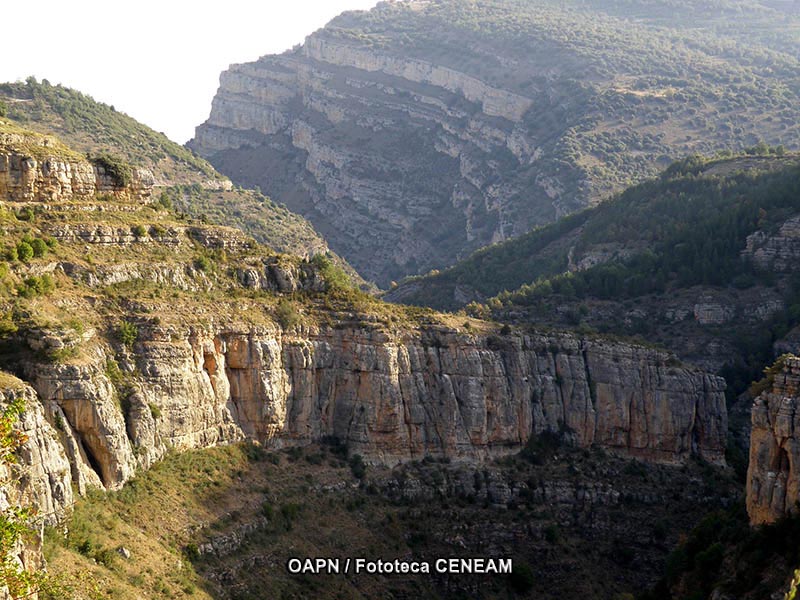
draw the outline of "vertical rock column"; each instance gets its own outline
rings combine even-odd
[[[747,484],[747,510],[752,524],[771,523],[796,510],[796,505],[800,497],[800,416],[798,410],[800,383],[800,357],[786,357],[774,369],[779,371],[774,376],[772,386],[756,398],[752,410],[752,426]]]

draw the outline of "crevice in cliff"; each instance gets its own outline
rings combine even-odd
[[[218,367],[214,353],[203,352],[203,368],[209,380],[211,388],[215,395],[217,394],[217,388],[216,375],[218,371]]]
[[[690,426],[690,455],[700,455],[701,442],[702,438],[702,433],[700,429],[698,414],[698,399],[694,403],[692,410],[692,418]],[[709,392],[707,379],[703,377],[703,395],[706,396]]]
[[[586,381],[589,393],[590,408],[594,416],[592,426],[592,444],[596,438],[597,430],[597,397],[596,382],[593,381],[590,366],[589,368],[588,348],[585,342],[581,346],[581,351]]]
[[[781,446],[776,454],[773,458],[770,470],[775,472],[778,476],[782,475],[787,478],[790,470],[790,459],[787,450]]]
[[[90,467],[97,475],[104,486],[108,486],[108,482],[104,476],[101,464],[92,450],[89,444],[85,443],[82,437],[80,437],[80,432],[78,432],[79,436],[78,441],[81,452],[85,456]]]

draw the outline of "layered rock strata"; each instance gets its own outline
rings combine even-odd
[[[141,168],[130,168],[130,181],[124,184],[102,166],[83,160],[76,160],[52,156],[36,158],[25,153],[0,149],[0,197],[15,202],[29,201],[40,202],[91,199],[98,195],[108,194],[116,198],[140,202],[149,202],[155,182],[153,174],[149,170]]]
[[[371,462],[392,464],[431,455],[475,462],[521,449],[533,433],[556,430],[578,447],[598,446],[628,457],[677,464],[692,456],[723,464],[727,423],[722,379],[674,363],[667,353],[618,343],[581,339],[568,335],[469,336],[433,326],[415,334],[392,334],[358,325],[287,332],[272,327],[171,329],[141,324],[139,340],[132,349],[115,351],[95,338],[78,365],[31,364],[27,376],[53,419],[62,422],[62,439],[77,488],[100,483],[109,488],[119,487],[139,469],[148,467],[170,448],[190,449],[247,439],[270,445],[304,444],[335,437]]]
[[[800,398],[800,358],[788,356],[782,359],[775,373],[771,375],[774,379],[770,387],[755,399],[752,409],[749,464],[747,479],[747,510],[752,524],[771,523],[797,510],[797,503],[800,498]]]
[[[310,220],[334,248],[365,276],[386,285],[390,279],[451,263],[458,257],[484,245],[525,232],[532,225],[549,222],[586,204],[565,193],[565,182],[545,174],[534,128],[524,118],[534,99],[489,84],[469,74],[428,61],[379,53],[315,34],[299,51],[232,67],[223,73],[208,121],[199,128],[190,146],[240,183],[261,188]],[[524,206],[508,199],[525,196]],[[582,176],[571,172],[577,182]]]

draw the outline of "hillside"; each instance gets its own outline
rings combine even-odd
[[[31,571],[41,570],[43,557],[53,566],[42,596],[49,599],[198,597],[243,598],[274,596],[375,597],[421,593],[458,598],[482,588],[489,599],[536,593],[554,599],[566,593],[628,593],[654,584],[670,546],[705,513],[735,501],[742,494],[726,462],[727,415],[723,380],[656,348],[598,336],[532,328],[514,329],[496,323],[386,303],[362,291],[326,256],[303,257],[279,253],[235,229],[190,219],[158,194],[151,171],[108,157],[91,160],[58,139],[1,122],[0,137],[0,409],[21,402],[19,469],[0,483],[3,495],[37,509],[36,528],[24,546],[4,550]],[[377,558],[499,555],[519,561],[516,576],[464,579],[453,577],[312,581],[283,572],[286,557],[297,551],[341,555],[358,551]],[[607,535],[596,541],[598,525]]]
[[[204,183],[208,186],[220,187],[225,185],[224,179],[209,164],[186,149],[111,106],[97,102],[82,93],[59,85],[53,86],[45,80],[40,83],[30,77],[25,83],[6,83],[0,85],[0,103],[5,107],[6,117],[27,128],[46,134],[57,135],[77,151],[90,154],[111,149],[130,164],[145,167],[152,171],[160,185],[194,183]]]
[[[603,272],[599,267],[606,263],[623,263],[638,255],[656,253],[661,260],[669,260],[671,264],[659,265],[659,276],[633,290],[623,285],[614,290],[591,290],[608,297],[625,297],[653,290],[689,286],[696,283],[726,284],[736,275],[747,275],[748,264],[737,265],[735,274],[731,265],[721,271],[710,265],[702,273],[695,270],[703,248],[691,247],[679,255],[671,252],[683,241],[697,243],[705,232],[713,230],[715,234],[701,241],[706,244],[721,243],[726,258],[738,258],[738,250],[744,250],[747,236],[759,228],[774,229],[787,215],[787,211],[797,210],[795,198],[787,191],[768,198],[778,182],[789,184],[796,179],[800,155],[777,156],[764,149],[760,155],[753,149],[753,155],[705,160],[696,156],[673,164],[661,176],[632,187],[597,207],[570,216],[514,239],[483,248],[450,268],[418,277],[409,277],[385,295],[386,299],[410,304],[430,306],[440,310],[456,310],[473,301],[484,301],[503,292],[512,292],[524,285],[570,272],[580,279],[582,272]],[[719,226],[739,219],[743,221],[739,229],[724,230]],[[677,275],[678,266],[689,270],[676,282],[668,282],[669,274]],[[745,208],[740,203],[744,197],[748,201]]]
[[[798,156],[753,156],[717,160],[688,159],[674,164],[662,176],[633,187],[608,202],[511,241],[486,248],[448,270],[407,281],[386,295],[387,300],[451,309],[466,306],[468,312],[516,323],[535,323],[631,336],[670,348],[682,357],[726,376],[730,395],[743,391],[779,353],[796,348],[800,295],[796,273],[799,167]]]
[[[155,177],[156,191],[154,196],[169,207],[173,206],[192,218],[236,227],[278,251],[309,257],[330,252],[327,243],[304,218],[291,212],[257,192],[236,188],[207,162],[190,151],[124,114],[77,91],[61,86],[53,86],[45,81],[40,83],[31,78],[25,83],[0,84],[0,135],[16,129],[26,130],[63,140],[76,154],[96,156],[109,153],[129,165],[148,169]],[[361,282],[354,270],[335,255],[333,259]],[[38,146],[34,143],[28,152],[36,152]]]
[[[482,246],[519,235],[593,204],[667,166],[672,160],[695,153],[710,154],[724,148],[740,151],[763,140],[773,146],[797,147],[800,17],[753,1],[701,2],[552,2],[435,0],[428,2],[383,2],[371,11],[344,13],[292,51],[229,68],[224,74],[208,120],[189,145],[237,183],[259,187],[309,219],[335,249],[367,277],[386,287],[391,280],[450,265]]]

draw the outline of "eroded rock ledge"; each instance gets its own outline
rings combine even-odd
[[[208,327],[183,330],[141,325],[139,341],[130,350],[115,348],[96,338],[87,342],[92,348],[78,364],[30,364],[26,375],[51,423],[57,424],[61,453],[69,458],[71,478],[79,491],[89,484],[116,488],[173,449],[198,448],[248,439],[272,446],[306,444],[334,436],[370,462],[391,464],[429,456],[476,462],[521,449],[533,432],[558,431],[579,448],[595,445],[621,455],[667,463],[679,463],[692,456],[723,464],[727,423],[722,379],[678,364],[668,353],[621,343],[583,339],[568,334],[466,335],[436,325],[411,333],[396,334],[356,324],[334,328],[305,329],[286,333],[275,327]],[[46,495],[48,505],[59,504],[59,493],[54,488]]]
[[[27,153],[3,147],[9,136],[0,136],[0,197],[15,202],[31,201],[36,202],[44,202],[91,199],[98,195],[107,194],[117,199],[148,203],[151,197],[155,180],[151,171],[141,168],[130,168],[130,181],[122,183],[102,166],[88,161],[54,155],[34,157]]]

